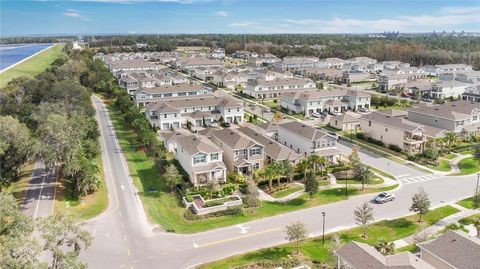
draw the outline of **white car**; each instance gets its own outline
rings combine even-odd
[[[209,125],[211,127],[218,127],[218,123],[214,121],[212,122],[210,122]]]
[[[271,111],[271,109],[269,108],[264,108],[264,112],[266,113],[270,113]]]
[[[321,114],[317,112],[313,112],[312,111],[311,116],[317,118],[321,117]]]
[[[395,195],[393,193],[387,192],[383,192],[377,195],[377,196],[373,198],[373,202],[380,204],[382,204],[391,201],[395,200]]]

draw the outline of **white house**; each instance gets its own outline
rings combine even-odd
[[[177,85],[166,85],[158,87],[140,89],[136,92],[134,96],[134,100],[137,105],[142,107],[152,102],[165,100],[166,99],[184,98],[201,97],[211,96],[213,92],[211,88],[200,84],[181,84]]]
[[[450,81],[439,81],[432,84],[432,87],[430,93],[430,97],[434,99],[437,98],[441,99],[453,97],[451,98],[459,98],[471,84],[453,80]]]
[[[176,137],[176,148],[175,152],[176,158],[189,177],[194,186],[203,185],[216,181],[222,183],[226,181],[226,167],[223,161],[223,151],[216,145],[206,137],[197,135],[191,135],[187,136],[183,135],[180,137]]]
[[[312,81],[307,79],[293,78],[289,78],[285,79],[277,79],[266,81],[251,81],[247,83],[244,93],[253,97],[261,99],[266,99],[277,98],[281,97],[284,93],[289,92],[303,90],[312,89],[316,89],[316,84]]]

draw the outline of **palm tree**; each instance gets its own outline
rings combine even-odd
[[[323,172],[326,167],[328,163],[328,159],[326,157],[322,156],[318,159],[319,168],[320,166],[321,176],[323,176]]]
[[[295,171],[293,164],[289,160],[285,160],[284,162],[285,174],[287,177],[290,184],[293,180]]]
[[[321,157],[317,155],[310,155],[308,158],[308,160],[312,166],[314,175],[316,178],[316,170],[317,164],[321,163],[320,162],[320,159]]]
[[[272,165],[271,165],[264,167],[264,168],[260,173],[261,176],[269,181],[269,189],[270,191],[273,190],[273,186],[272,181],[273,179],[276,175]]]
[[[480,217],[478,218],[476,218],[473,223],[474,227],[476,228],[477,233],[477,237],[480,237]]]
[[[384,255],[391,255],[395,253],[395,244],[394,246],[393,242],[388,242],[382,238],[380,238],[378,242],[375,246],[375,247],[378,251]]]
[[[448,147],[448,152],[450,155],[451,151],[451,147],[453,143],[454,144],[458,137],[456,133],[452,131],[448,132],[447,132],[444,137]]]
[[[280,180],[282,176],[286,173],[286,169],[284,163],[285,162],[276,162],[271,165],[273,166],[272,168],[274,171],[275,177],[277,177],[277,185],[280,186]]]
[[[309,160],[303,159],[299,161],[296,167],[298,171],[302,172],[304,176],[304,181],[306,180],[307,176],[307,171],[310,165],[308,161]]]

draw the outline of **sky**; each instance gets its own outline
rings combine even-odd
[[[14,1],[0,0],[0,36],[47,34],[92,34],[96,33],[151,34],[210,33],[378,33],[386,31],[414,32],[453,31],[480,32],[480,0],[455,1],[435,0],[370,0],[366,1],[362,0],[87,0],[53,1],[48,0],[26,1],[20,0]]]

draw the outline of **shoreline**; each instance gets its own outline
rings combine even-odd
[[[0,74],[14,67],[23,62],[28,60],[37,55],[53,47],[54,46],[58,45],[60,43],[55,43],[50,46],[43,49],[15,63],[1,70],[0,69]]]

